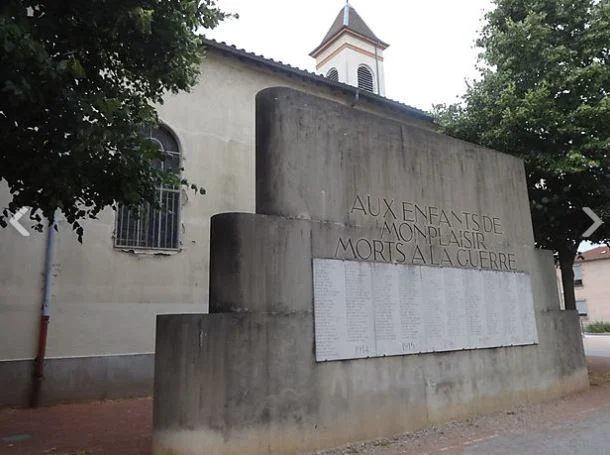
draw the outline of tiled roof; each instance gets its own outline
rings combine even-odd
[[[593,261],[597,260],[610,259],[610,248],[605,245],[584,252],[577,255],[576,262],[584,262]]]
[[[388,109],[393,110],[402,115],[408,115],[430,123],[434,123],[433,117],[421,110],[407,105],[344,83],[333,81],[321,75],[286,64],[236,47],[223,42],[219,42],[211,39],[203,38],[204,45],[209,49],[224,53],[254,64],[263,66],[271,70],[278,71],[290,76],[296,76],[309,82],[326,86],[352,95],[356,98],[380,105]]]
[[[388,47],[388,45],[380,40],[372,31],[353,7],[348,3],[342,8],[326,35],[318,47],[311,53],[315,53],[319,49],[329,42],[343,30],[350,30],[373,42],[382,45],[383,48]]]

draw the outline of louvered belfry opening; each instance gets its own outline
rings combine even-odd
[[[374,92],[373,76],[371,71],[365,66],[360,66],[358,69],[358,88],[369,91],[370,92]]]
[[[338,82],[339,78],[338,72],[336,68],[331,68],[328,72],[326,76],[328,79],[333,81]]]

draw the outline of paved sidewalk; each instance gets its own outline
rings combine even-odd
[[[341,448],[318,453],[328,455],[351,454],[376,455],[419,454],[442,454],[446,455],[469,454],[475,455],[534,454],[589,454],[610,453],[610,357],[592,357],[588,359],[593,387],[589,391],[546,404],[525,406],[512,410],[452,423],[395,438],[355,444]],[[119,455],[149,455],[152,414],[152,402],[149,398],[84,404],[58,406],[33,410],[0,410],[0,455],[96,455],[100,454]]]
[[[15,410],[0,410],[0,455],[96,455],[100,454],[117,455],[149,455],[151,445],[150,438],[152,426],[152,399],[142,399],[122,400],[99,402],[85,404],[63,405],[48,408]]]

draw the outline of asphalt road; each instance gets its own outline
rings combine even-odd
[[[585,351],[586,356],[604,357],[610,357],[610,335],[585,335],[583,340]],[[606,453],[610,453],[610,445],[608,449]]]
[[[610,450],[610,413],[607,408],[580,415],[577,419],[572,419],[537,430],[523,429],[493,437],[489,439],[471,444],[462,449],[444,451],[448,455],[512,455],[516,454],[523,455],[593,455],[608,454]]]

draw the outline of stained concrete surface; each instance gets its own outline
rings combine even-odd
[[[601,386],[594,386],[588,392],[575,394],[563,399],[536,405],[526,405],[507,411],[484,415],[429,428],[421,431],[391,438],[352,444],[335,449],[316,453],[316,455],[343,455],[348,454],[371,455],[501,455],[515,454],[524,455],[588,455],[609,453],[610,433],[610,386],[607,379]],[[607,375],[610,370],[610,361],[588,365],[599,374]]]
[[[583,342],[586,356],[605,357],[610,357],[610,335],[585,335],[583,338]],[[608,451],[610,452],[610,448]]]
[[[354,441],[397,434],[464,417],[558,397],[588,387],[578,313],[560,310],[552,254],[534,249],[524,167],[518,159],[291,90],[274,87],[257,95],[256,214],[226,213],[212,218],[210,292],[210,315],[162,315],[158,316],[155,369],[153,451],[154,455],[288,455]],[[440,226],[440,211],[445,210],[470,230],[469,218],[502,220],[499,231],[479,226],[476,233],[485,236],[484,250],[511,253],[517,259],[511,270],[530,273],[539,344],[321,363],[315,361],[312,292],[312,258],[393,262],[389,257],[354,252],[352,257],[338,256],[338,245],[344,238],[382,244],[379,226],[418,222],[414,205],[419,203],[420,225]],[[460,248],[472,249],[473,245],[442,246],[429,235],[404,237],[395,233],[392,239],[406,247],[458,253]],[[460,266],[480,267],[472,262]],[[422,260],[413,256],[406,263]]]

